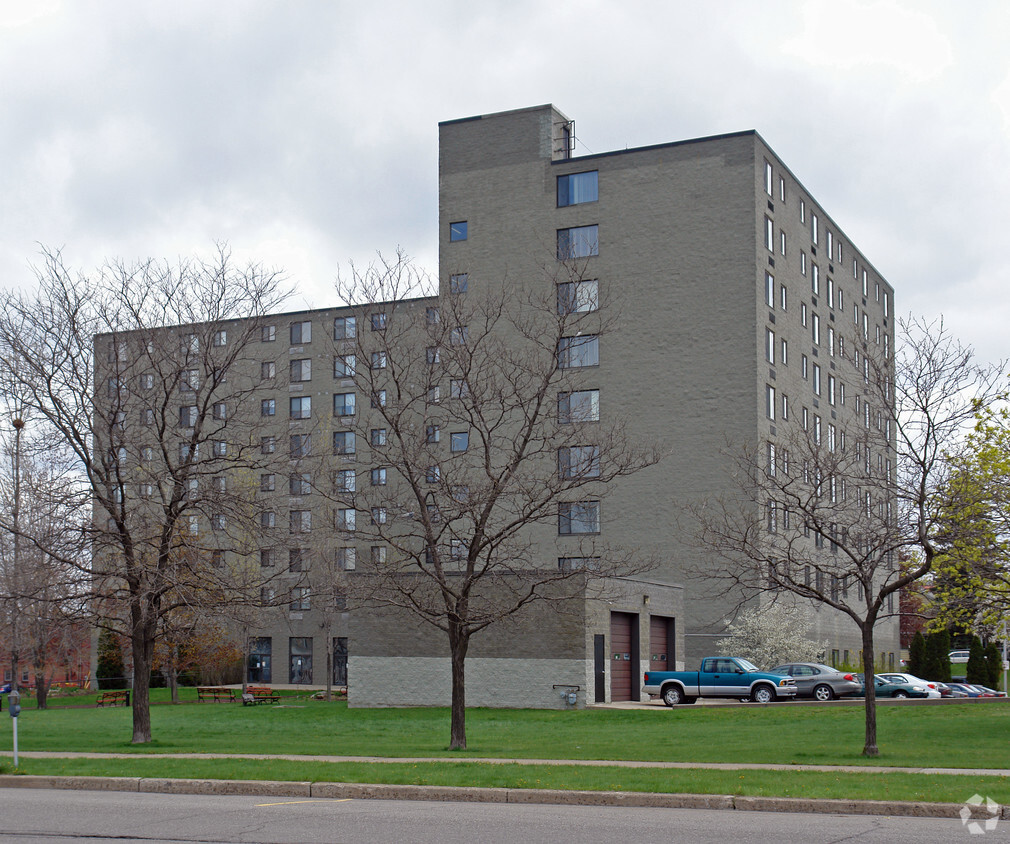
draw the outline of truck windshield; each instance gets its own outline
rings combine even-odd
[[[738,658],[737,662],[745,671],[750,672],[757,672],[761,670],[758,667],[746,660],[747,659]]]

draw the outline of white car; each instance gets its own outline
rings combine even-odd
[[[955,650],[949,652],[950,663],[961,664],[967,663],[970,655],[968,650]]]
[[[913,675],[905,673],[885,672],[876,674],[888,681],[906,683],[923,686],[928,690],[928,698],[939,698],[942,696],[937,683],[924,680]]]

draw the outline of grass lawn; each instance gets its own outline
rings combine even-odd
[[[889,706],[878,709],[879,758],[868,760],[860,755],[863,744],[863,712],[861,707],[681,708],[659,711],[596,709],[573,711],[471,709],[467,712],[468,750],[463,753],[448,751],[448,710],[439,708],[383,709],[349,709],[344,702],[310,701],[304,695],[289,697],[289,705],[244,707],[236,703],[151,706],[154,742],[140,746],[131,745],[131,711],[127,708],[53,708],[44,712],[25,708],[19,719],[19,750],[126,752],[137,753],[192,752],[421,757],[485,756],[499,758],[633,760],[801,764],[864,764],[902,766],[1005,768],[1008,763],[1004,737],[1010,733],[1010,702],[937,706]],[[0,749],[11,750],[11,729],[0,721]]]
[[[276,760],[252,761],[136,757],[110,760],[62,759],[22,760],[20,772],[43,775],[64,775],[286,780],[293,781],[382,783],[427,785],[719,794],[959,803],[976,793],[984,794],[1003,804],[1010,803],[1010,777],[974,777],[896,773],[827,773],[803,771],[718,771],[699,769],[631,769],[627,768],[465,763],[452,761],[429,763],[307,763]],[[11,773],[10,761],[0,763],[0,773]]]

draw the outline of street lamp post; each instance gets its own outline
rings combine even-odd
[[[12,585],[14,585],[11,609],[11,644],[12,690],[17,691],[19,687],[19,668],[18,607],[20,575],[20,501],[21,489],[21,434],[25,424],[21,417],[15,417],[12,422],[15,432],[15,439],[12,457],[13,465],[13,502],[12,511],[13,533]]]

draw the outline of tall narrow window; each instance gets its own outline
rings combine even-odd
[[[765,243],[766,247],[769,251],[774,252],[774,224],[770,217],[765,216],[764,220],[765,228]]]
[[[775,364],[775,351],[776,339],[774,331],[770,329],[766,329],[766,360],[773,365]]]
[[[766,305],[770,308],[774,308],[775,304],[775,298],[774,291],[775,289],[774,278],[771,273],[767,272],[765,274],[765,299]]]
[[[764,186],[766,194],[770,197],[773,195],[773,171],[772,164],[766,160],[764,162]]]

